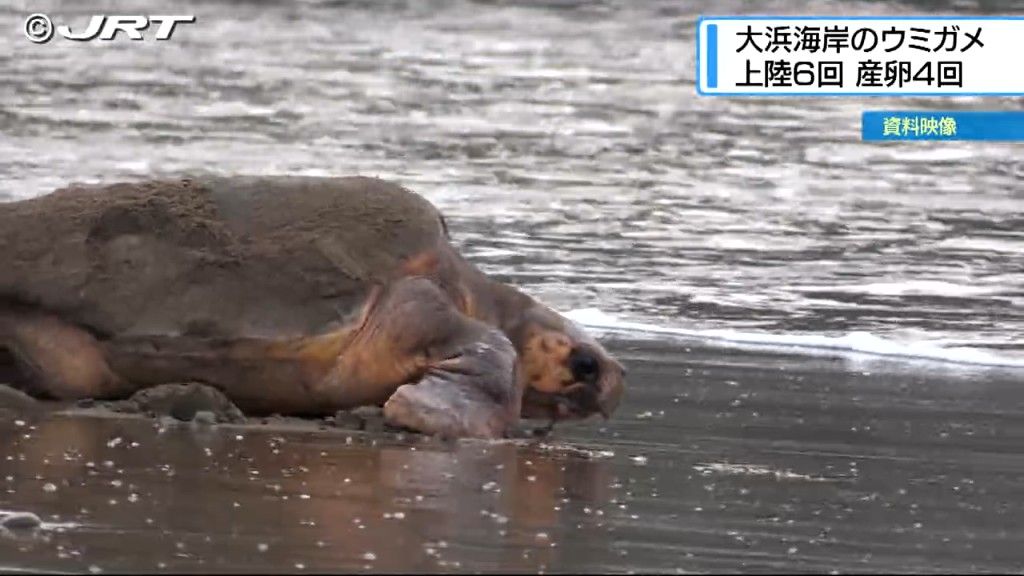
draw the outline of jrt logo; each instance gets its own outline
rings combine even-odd
[[[26,36],[35,43],[45,43],[52,39],[55,29],[66,39],[77,41],[87,41],[95,39],[106,40],[113,40],[119,31],[123,31],[131,40],[144,40],[143,31],[149,28],[151,24],[159,24],[154,36],[156,40],[167,40],[171,38],[177,25],[181,23],[194,23],[197,18],[193,15],[164,15],[154,16],[132,15],[93,15],[85,29],[79,28],[79,32],[72,31],[68,25],[54,26],[50,18],[41,12],[29,16],[25,21],[24,30]]]

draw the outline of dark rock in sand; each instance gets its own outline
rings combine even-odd
[[[380,407],[372,406],[366,407],[358,407],[351,410],[341,410],[337,412],[331,421],[335,427],[348,430],[367,431],[380,431],[385,430],[383,412]]]
[[[105,403],[106,407],[115,412],[132,413],[144,413],[156,416],[169,416],[180,421],[198,420],[202,423],[240,423],[245,421],[244,415],[225,395],[215,388],[197,383],[187,384],[166,384],[144,389],[137,392],[127,400]]]
[[[360,431],[365,429],[365,420],[356,415],[352,411],[346,410],[340,410],[335,415],[332,420],[333,425],[338,428],[349,430],[355,430]]]

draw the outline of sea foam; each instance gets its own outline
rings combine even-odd
[[[816,355],[823,353],[854,355],[865,355],[890,358],[1000,368],[1024,369],[1024,357],[971,347],[947,347],[925,340],[904,342],[882,337],[868,332],[857,331],[837,336],[818,334],[780,334],[761,332],[749,332],[725,329],[692,329],[622,320],[595,308],[571,310],[565,315],[576,323],[599,332],[618,333],[641,338],[665,337],[698,341],[708,345],[755,350],[795,352]]]

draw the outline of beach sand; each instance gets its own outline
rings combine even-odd
[[[438,440],[371,426],[277,418],[246,424],[207,424],[116,414],[94,407],[57,411],[18,407],[9,399],[0,410],[0,510],[38,514],[41,527],[9,529],[0,540],[0,570],[200,571],[603,571],[884,572],[1020,571],[1024,567],[1021,516],[1024,499],[1024,394],[1018,374],[950,365],[744,352],[663,342],[615,341],[608,344],[629,368],[629,395],[614,418],[562,425],[545,437],[497,442]]]

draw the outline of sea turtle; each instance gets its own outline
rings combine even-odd
[[[63,399],[123,397],[144,387],[173,382],[203,382],[221,390],[247,414],[321,415],[360,405],[382,405],[386,422],[432,435],[502,437],[519,418],[571,419],[614,412],[624,389],[624,368],[577,325],[517,289],[489,278],[456,253],[442,215],[424,198],[394,183],[367,177],[215,177],[211,176],[65,188],[37,198],[0,204],[0,364],[16,367],[23,388],[36,395]]]

